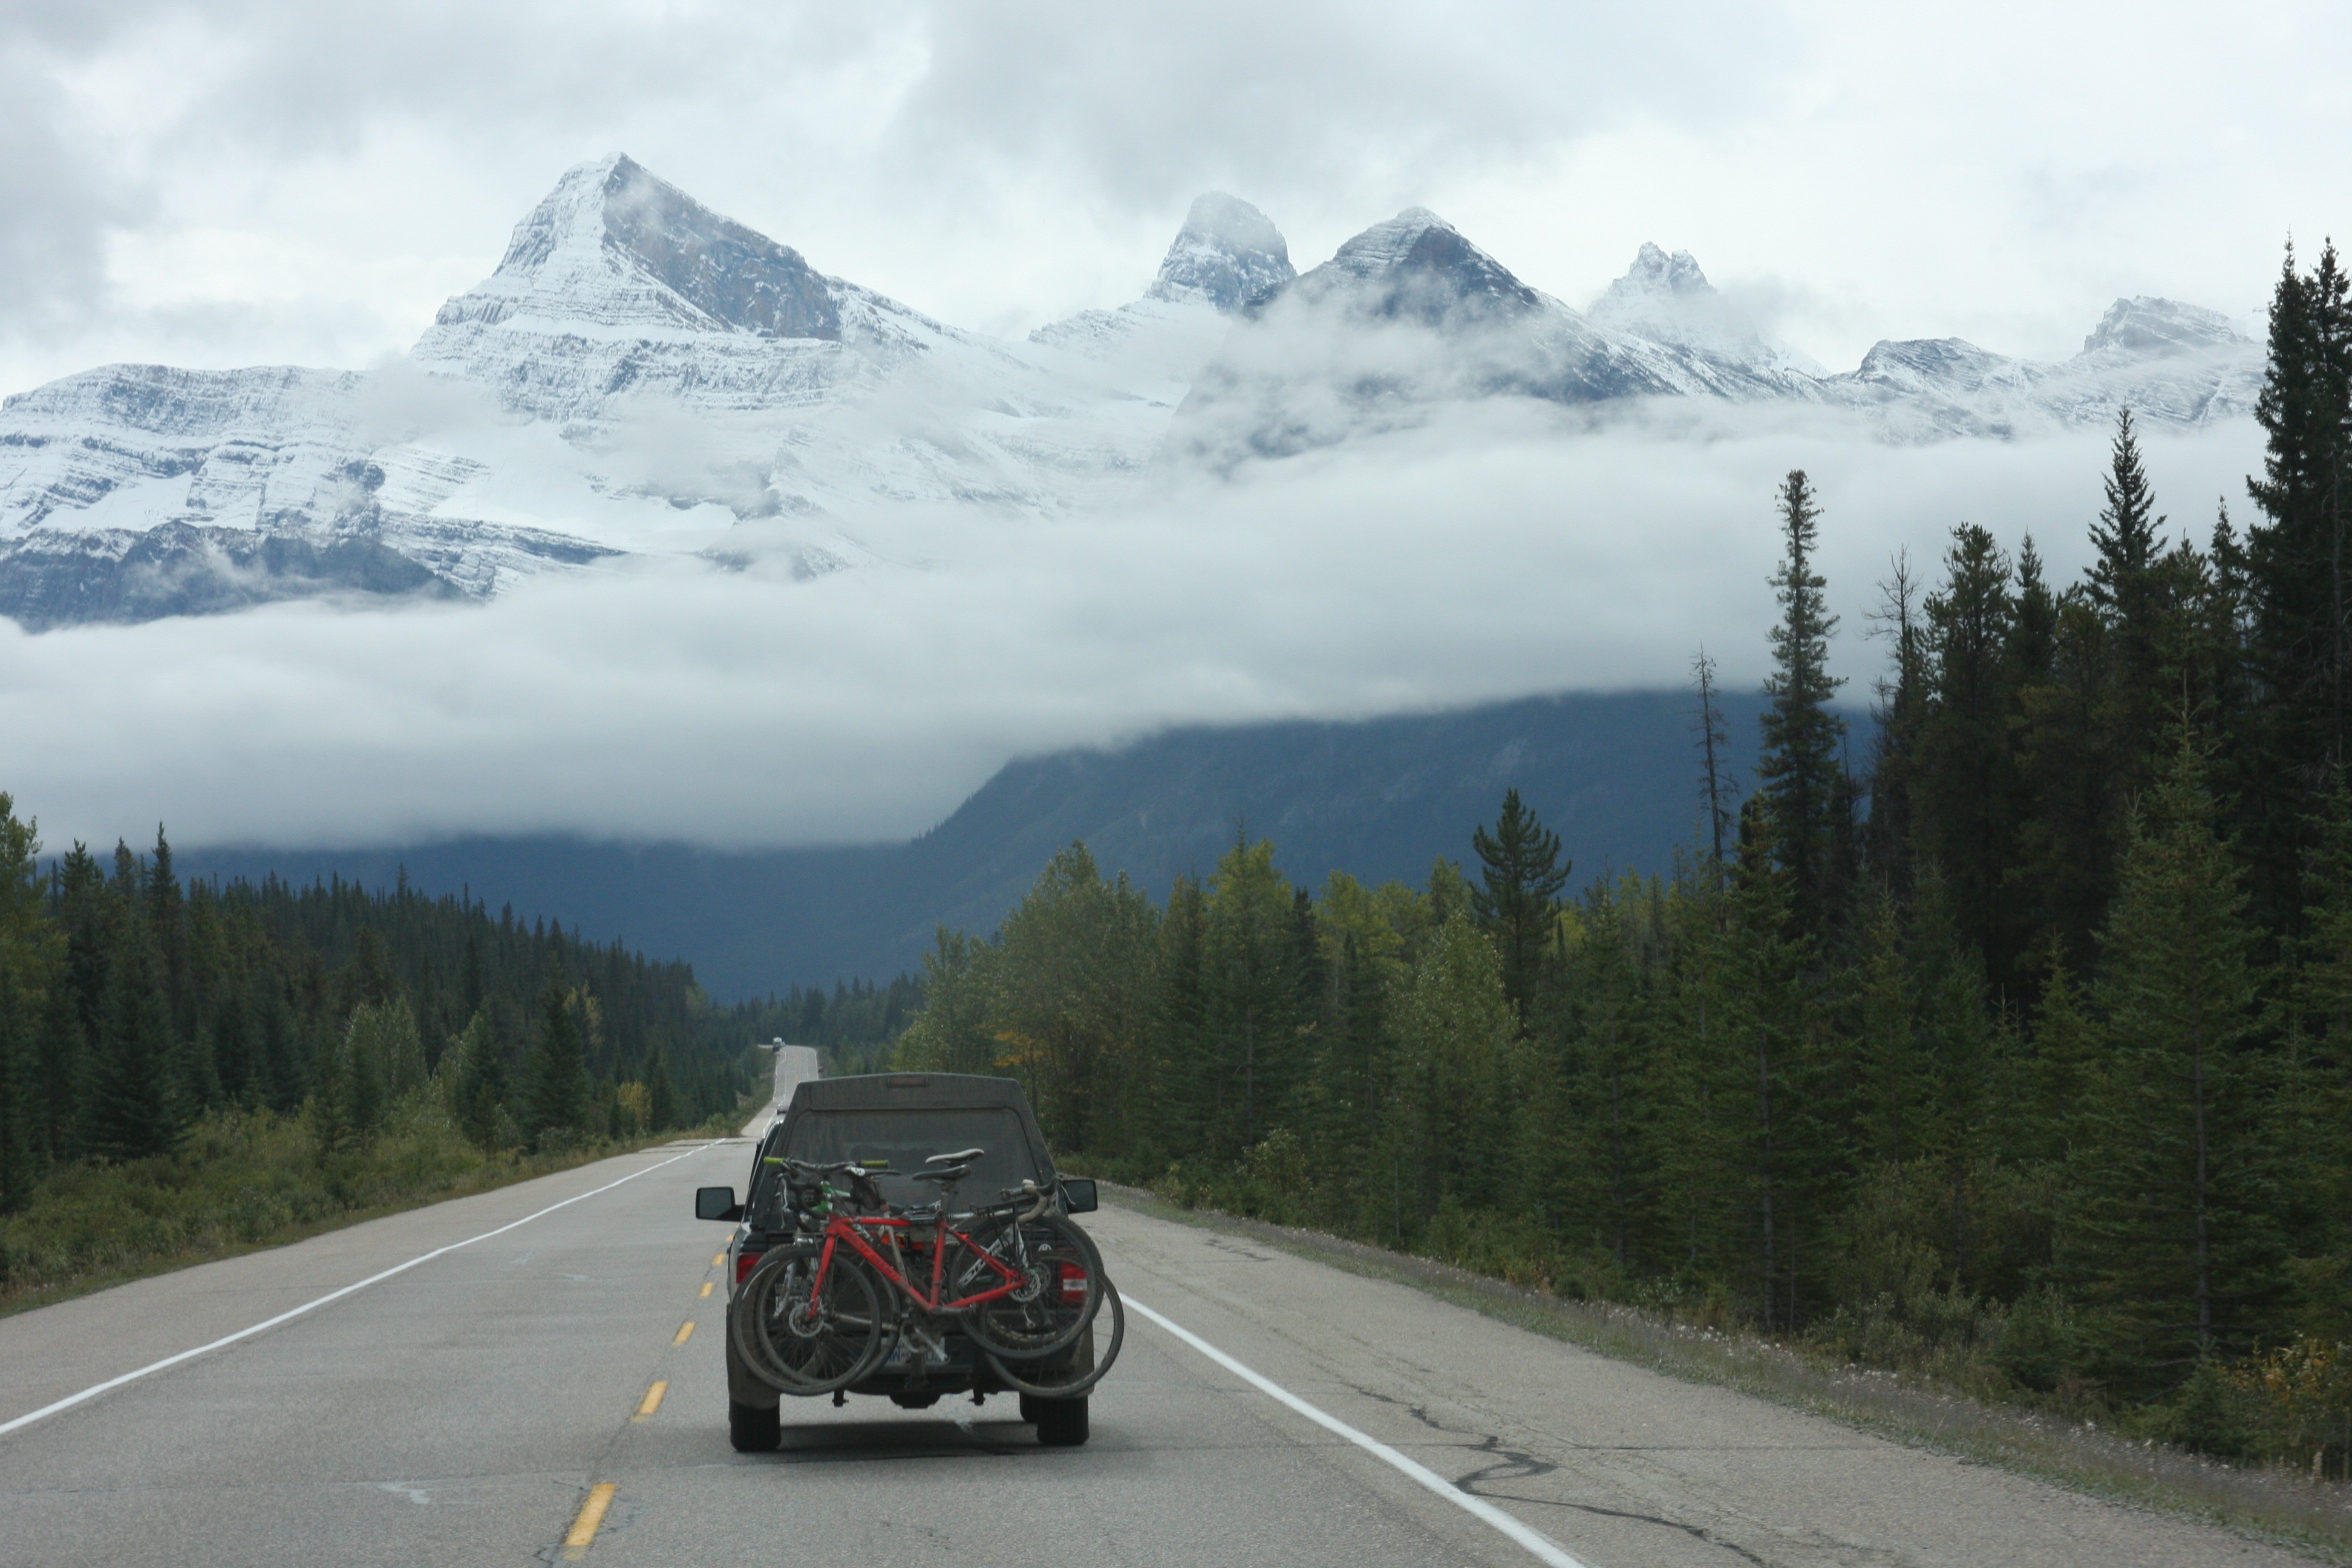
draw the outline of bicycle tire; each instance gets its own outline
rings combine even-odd
[[[754,1376],[780,1392],[802,1397],[830,1393],[858,1380],[880,1356],[887,1340],[882,1295],[867,1268],[845,1248],[837,1248],[824,1277],[823,1297],[809,1308],[810,1287],[822,1257],[821,1247],[802,1244],[772,1249],[752,1271],[729,1309],[729,1331],[740,1357]]]
[[[1048,1383],[1016,1370],[1021,1363],[1008,1364],[983,1350],[982,1358],[999,1379],[1019,1394],[1038,1398],[1065,1399],[1081,1395],[1097,1384],[1116,1361],[1124,1339],[1124,1306],[1114,1285],[1106,1278],[1099,1281],[1102,1305],[1110,1314],[1110,1331],[1108,1345],[1097,1353],[1093,1368],[1075,1380]]]
[[[961,1315],[964,1331],[986,1353],[1003,1360],[1024,1362],[1050,1357],[1073,1343],[1090,1324],[1100,1305],[1105,1278],[1099,1254],[1088,1237],[1065,1216],[1050,1213],[1025,1221],[1007,1213],[982,1227],[971,1242],[1027,1277],[1021,1289],[969,1309]],[[1072,1300],[1069,1281],[1072,1269],[1083,1282],[1078,1300]],[[965,1277],[982,1276],[982,1266],[974,1259]],[[974,1283],[993,1282],[992,1269]]]

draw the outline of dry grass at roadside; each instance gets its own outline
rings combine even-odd
[[[1152,1217],[1238,1233],[1362,1276],[1402,1283],[1491,1317],[1681,1379],[1719,1385],[1856,1426],[1901,1443],[1948,1452],[2132,1506],[2212,1523],[2335,1563],[2352,1565],[2352,1484],[2321,1481],[2276,1467],[2236,1467],[2063,1418],[1980,1403],[1922,1378],[1828,1363],[1796,1347],[1742,1332],[1698,1327],[1628,1306],[1568,1300],[1436,1262],[1331,1236],[1212,1210],[1181,1207],[1149,1191],[1105,1182],[1104,1197]]]
[[[365,1144],[321,1152],[311,1123],[303,1117],[234,1111],[205,1117],[175,1153],[123,1164],[68,1166],[42,1183],[25,1209],[0,1216],[0,1317],[39,1307],[128,1280],[296,1240],[374,1217],[492,1189],[686,1136],[730,1136],[736,1132],[745,1111],[732,1109],[693,1130],[620,1142],[593,1141],[543,1152],[485,1152],[468,1142],[443,1113],[422,1106],[409,1108]]]

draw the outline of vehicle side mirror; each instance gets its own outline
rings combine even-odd
[[[1061,1179],[1064,1209],[1069,1214],[1095,1213],[1098,1206],[1097,1183],[1092,1178],[1066,1177]]]
[[[737,1203],[734,1189],[730,1186],[707,1186],[697,1189],[695,1205],[696,1217],[699,1220],[727,1222],[740,1221],[745,1214],[742,1206]]]

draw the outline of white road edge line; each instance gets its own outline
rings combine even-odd
[[[0,1423],[1,1437],[114,1389],[265,1331],[446,1254],[503,1234],[557,1211],[730,1141],[720,1139],[678,1154],[599,1187],[562,1201],[496,1228],[434,1250],[204,1345],[184,1351],[91,1386],[25,1415]]]
[[[1421,1464],[1296,1395],[1122,1290],[1124,1305],[1296,1412],[1369,1452],[1430,1491],[1465,1510],[1553,1568],[1588,1568],[1583,1563],[1547,1537],[1488,1500],[1465,1492]]]

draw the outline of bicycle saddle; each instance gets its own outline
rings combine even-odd
[[[971,1173],[970,1164],[958,1164],[940,1169],[918,1172],[912,1175],[912,1180],[918,1182],[950,1184],[961,1181]]]
[[[957,1152],[939,1153],[929,1157],[925,1162],[926,1165],[961,1165],[985,1156],[986,1150],[975,1147]]]

